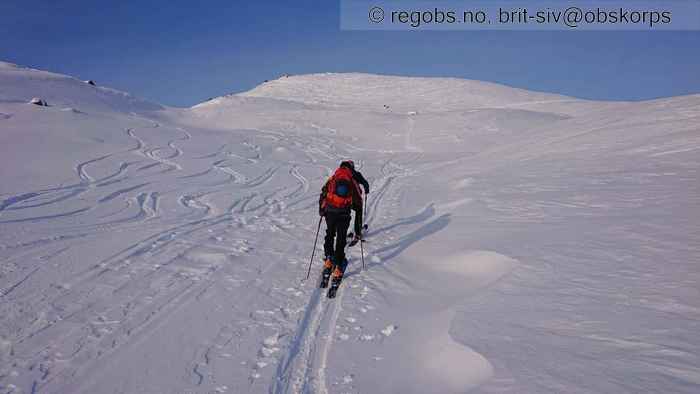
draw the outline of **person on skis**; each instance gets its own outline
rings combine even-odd
[[[325,217],[327,227],[324,242],[325,259],[323,273],[323,284],[327,284],[329,278],[333,273],[333,286],[338,287],[348,263],[345,257],[345,248],[347,240],[347,233],[351,219],[351,210],[355,211],[354,230],[356,242],[362,240],[363,202],[359,184],[363,186],[366,195],[369,191],[369,184],[362,174],[354,169],[354,162],[350,160],[342,161],[339,167],[323,186],[319,200],[319,215]]]
[[[349,160],[345,161],[350,168],[352,172],[353,179],[359,184],[363,187],[365,196],[369,193],[369,183],[361,173],[355,169],[354,163],[352,160]]]

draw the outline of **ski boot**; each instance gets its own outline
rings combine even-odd
[[[328,287],[329,279],[330,279],[333,268],[333,264],[331,256],[327,256],[324,261],[324,265],[321,278],[320,287],[320,288],[324,288]]]
[[[327,298],[335,298],[338,289],[340,285],[343,278],[344,269],[347,265],[347,259],[342,264],[336,265],[333,274],[331,285],[328,291]]]

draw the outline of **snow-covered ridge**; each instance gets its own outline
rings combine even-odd
[[[277,79],[266,81],[248,91],[213,98],[192,107],[196,111],[219,113],[235,108],[272,104],[282,108],[302,108],[289,103],[295,103],[317,108],[350,108],[370,111],[407,114],[420,113],[437,113],[486,109],[521,109],[566,116],[586,114],[617,109],[632,109],[695,106],[700,100],[700,94],[631,102],[586,100],[557,94],[526,90],[496,83],[458,78],[438,77],[412,77],[357,73],[316,73],[300,75],[284,75]]]
[[[239,95],[251,97],[268,97],[293,101],[334,106],[351,105],[355,106],[372,107],[387,105],[391,108],[420,108],[425,111],[440,111],[499,105],[510,105],[520,103],[529,103],[537,101],[569,101],[574,99],[559,95],[534,92],[493,83],[454,78],[390,76],[358,73],[325,73],[282,77],[262,84],[251,90]]]
[[[36,97],[47,101],[50,106],[69,107],[82,111],[110,111],[124,113],[151,111],[163,109],[161,105],[139,98],[125,92],[100,86],[94,86],[86,82],[66,75],[19,66],[15,64],[0,61],[0,102],[19,103],[25,103]]]

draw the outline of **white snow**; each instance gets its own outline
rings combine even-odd
[[[392,324],[387,326],[383,329],[381,331],[382,334],[387,337],[391,335],[394,331],[396,328],[396,326]]]
[[[276,334],[266,338],[263,342],[264,346],[270,348],[274,347],[278,342],[278,337]]]
[[[65,76],[0,62],[0,392],[102,393],[133,392],[333,393],[338,392],[621,393],[700,392],[700,297],[699,190],[700,95],[636,102],[596,102],[522,90],[477,81],[350,74],[322,74],[282,77],[242,94],[217,98],[188,109],[169,108]],[[336,299],[330,301],[315,285],[321,267],[319,243],[310,281],[303,281],[318,222],[316,206],[320,186],[342,158],[352,158],[370,182],[364,272],[358,245],[350,251],[351,262]],[[47,100],[50,108],[25,105],[33,96]]]

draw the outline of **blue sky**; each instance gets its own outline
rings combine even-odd
[[[405,31],[339,31],[339,1],[240,1],[232,0],[199,2],[174,0],[128,1],[67,0],[62,2],[39,0],[28,1],[6,0],[0,2],[0,60],[95,80],[100,84],[127,91],[148,99],[174,106],[190,106],[211,97],[249,89],[267,79],[272,79],[284,73],[347,72],[351,71],[414,76],[449,76],[497,82],[526,89],[559,93],[583,98],[613,100],[635,100],[700,93],[700,32],[605,32]]]

